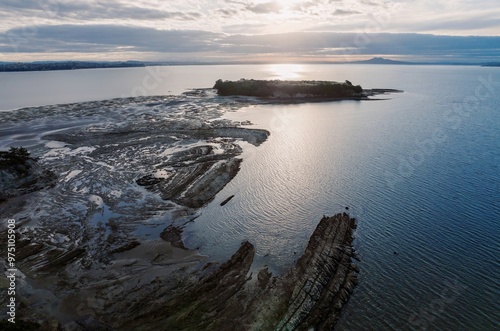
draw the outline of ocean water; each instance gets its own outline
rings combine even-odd
[[[78,71],[0,74],[0,109],[138,95],[177,94],[190,87],[209,87],[218,79],[259,78],[349,80],[366,88],[397,88],[405,92],[378,97],[384,100],[250,106],[223,116],[235,120],[251,120],[255,127],[271,131],[270,139],[258,147],[245,145],[241,171],[217,196],[214,201],[200,211],[201,216],[184,230],[188,247],[196,247],[215,260],[225,261],[244,240],[250,240],[257,249],[255,269],[267,264],[276,274],[285,271],[303,251],[310,235],[322,216],[344,211],[346,206],[358,222],[355,238],[355,245],[360,257],[359,283],[338,324],[337,330],[498,330],[500,321],[500,249],[500,68],[445,66],[322,65],[256,65],[252,66],[206,66],[89,70]],[[219,203],[234,193],[234,198],[222,208]]]

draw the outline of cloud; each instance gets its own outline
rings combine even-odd
[[[50,51],[55,53],[60,52],[112,52],[119,51],[125,47],[129,50],[147,52],[200,52],[217,49],[213,45],[214,38],[220,38],[220,35],[206,31],[192,30],[160,30],[143,27],[131,27],[116,25],[67,25],[51,25],[32,27],[30,29],[16,28],[0,34],[0,52],[41,52]]]
[[[241,33],[250,34],[262,34],[264,33],[264,29],[262,25],[263,24],[255,23],[244,23],[242,24],[238,24],[228,25],[224,27],[224,31],[225,33],[230,35],[235,34],[243,34]]]
[[[1,0],[0,5],[1,31],[28,25],[86,25],[90,24],[134,26],[142,26],[151,28],[201,30],[235,32],[229,27],[246,24],[259,25],[246,33],[268,33],[307,31],[351,32],[365,29],[368,24],[374,24],[375,16],[390,17],[378,32],[418,32],[448,34],[456,34],[497,35],[500,28],[500,11],[497,0],[459,0],[453,1],[441,0],[427,1],[399,0],[304,0],[300,1],[268,0],[186,0],[180,1],[144,0]],[[268,16],[272,13],[272,21]],[[326,24],[332,25],[327,29]]]
[[[460,13],[453,13],[447,12],[427,19],[413,20],[408,18],[403,22],[397,22],[397,24],[408,31],[425,32],[448,31],[455,31],[459,32],[466,31],[476,31],[482,29],[494,29],[498,26],[500,19],[500,9],[495,11],[483,10],[470,11],[467,15]]]
[[[3,0],[0,4],[0,8],[4,11],[13,11],[18,13],[18,15],[34,16],[40,18],[53,18],[91,21],[103,19],[105,20],[116,19],[152,20],[165,19],[188,20],[196,20],[203,15],[196,11],[170,11],[166,10],[161,7],[149,7],[137,5],[133,5],[120,1],[85,1],[81,0],[71,1],[55,1],[25,0],[21,1],[11,0]]]
[[[235,55],[248,56],[264,54],[273,54],[277,57],[293,55],[298,57],[368,55],[390,55],[444,58],[453,55],[458,58],[481,58],[498,56],[500,49],[500,37],[472,37],[444,36],[417,34],[390,34],[386,33],[376,34],[318,32],[295,32],[257,35],[216,33],[199,30],[159,30],[154,28],[113,25],[49,25],[26,28],[15,28],[0,34],[0,53],[81,53],[114,53],[126,51],[130,52],[157,53],[167,55],[171,53],[189,53],[191,57],[198,54],[200,61],[208,53],[230,56]],[[244,30],[250,26],[234,27],[234,30]]]
[[[301,12],[306,12],[311,8],[318,6],[318,2],[314,1],[306,1],[304,2],[300,2],[292,6],[292,10],[298,11]]]
[[[361,12],[352,10],[350,10],[336,9],[333,13],[333,15],[342,15],[340,16],[346,15],[344,16],[350,15],[361,14]]]
[[[270,2],[261,3],[254,5],[250,5],[246,7],[247,10],[257,14],[258,14],[279,13],[283,8],[278,2],[272,1]]]
[[[239,12],[239,10],[231,9],[219,9],[215,11],[224,17],[232,17],[238,14]]]

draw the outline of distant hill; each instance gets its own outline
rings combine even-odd
[[[399,64],[403,65],[414,64],[416,63],[409,62],[399,61],[387,59],[379,57],[375,57],[373,58],[368,60],[356,61],[349,62],[347,63],[356,64]]]
[[[481,66],[485,67],[500,67],[500,62],[495,62],[491,63],[486,63]]]

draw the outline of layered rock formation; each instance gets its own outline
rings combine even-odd
[[[221,154],[214,154],[212,146],[197,146],[184,151],[175,153],[169,162],[164,163],[161,167],[167,167],[171,170],[162,176],[146,175],[137,180],[138,184],[160,193],[163,199],[173,201],[179,204],[192,208],[197,208],[201,207],[212,200],[215,196],[239,171],[241,160],[233,157],[236,154],[241,152],[240,147],[236,150]]]
[[[304,253],[295,266],[282,276],[273,278],[267,268],[260,270],[254,282],[253,275],[248,275],[255,253],[255,247],[246,241],[231,258],[212,273],[204,277],[177,296],[169,300],[158,299],[151,302],[146,309],[142,309],[118,326],[119,329],[140,330],[275,330],[332,330],[340,315],[342,307],[348,300],[356,284],[358,268],[351,262],[355,255],[352,245],[355,220],[344,213],[322,219],[311,237]]]

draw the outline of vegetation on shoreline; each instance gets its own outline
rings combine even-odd
[[[268,97],[288,97],[335,98],[341,98],[362,97],[363,88],[359,85],[353,85],[348,79],[343,83],[328,81],[292,81],[270,80],[253,80],[241,79],[238,81],[225,81],[218,79],[213,88],[217,90],[217,95],[226,96],[238,95],[245,96]]]
[[[9,151],[5,152],[0,152],[0,170],[9,167],[14,167],[16,171],[25,176],[29,171],[31,165],[27,162],[30,158],[30,154],[26,148],[20,147],[11,147]]]

